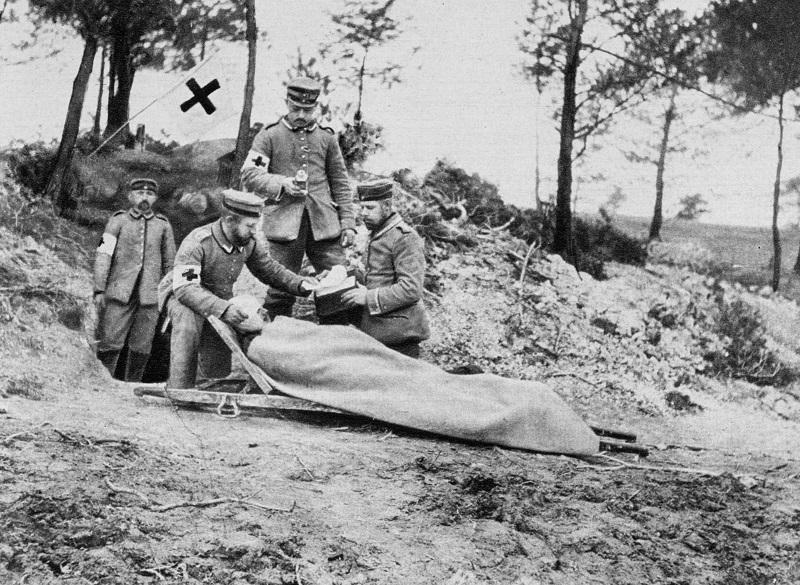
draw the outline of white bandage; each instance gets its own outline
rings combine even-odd
[[[267,170],[269,165],[270,159],[265,155],[254,150],[250,150],[243,164],[242,169],[246,169],[253,168]]]
[[[96,252],[106,254],[112,257],[115,250],[117,242],[117,238],[113,235],[107,232],[103,234],[100,243]]]
[[[199,265],[187,265],[176,265],[173,270],[173,290],[177,290],[177,289],[190,284],[200,284],[201,266]]]

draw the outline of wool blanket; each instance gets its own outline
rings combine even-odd
[[[466,440],[542,452],[581,455],[596,454],[599,448],[598,438],[584,421],[553,391],[543,383],[503,378],[492,374],[462,375],[450,374],[431,364],[405,356],[388,348],[355,328],[335,325],[319,326],[313,323],[279,316],[264,327],[260,335],[254,338],[247,349],[247,357],[273,378],[277,390],[288,395],[393,424]]]

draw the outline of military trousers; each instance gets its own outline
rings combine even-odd
[[[334,265],[342,265],[346,263],[346,258],[338,237],[324,240],[314,240],[309,218],[308,211],[304,210],[297,238],[291,241],[283,242],[269,240],[269,234],[265,234],[268,241],[270,254],[274,259],[292,272],[298,273],[302,266],[304,254],[308,256],[310,262],[317,272],[331,269]],[[276,315],[291,316],[296,296],[271,287],[268,290],[264,305],[273,319]]]
[[[172,295],[167,304],[168,314],[172,323],[172,329],[170,343],[170,362],[167,388],[195,388],[197,379],[223,378],[229,375],[231,370],[231,352],[207,320],[200,314],[178,301]]]
[[[149,354],[150,352],[158,318],[158,305],[140,305],[135,291],[129,303],[124,303],[111,299],[107,299],[99,317],[96,337],[98,341],[97,346],[97,352],[121,351],[127,342],[129,351],[141,354]]]

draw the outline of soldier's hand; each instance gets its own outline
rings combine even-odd
[[[104,293],[95,293],[93,299],[95,309],[98,315],[100,313],[105,303],[105,297]]]
[[[240,324],[249,318],[249,315],[240,308],[230,304],[220,317],[222,321],[234,327]]]
[[[367,288],[362,285],[357,285],[357,288],[345,291],[342,296],[342,303],[346,306],[350,307],[357,306],[365,306],[367,302]]]
[[[305,196],[305,192],[297,186],[295,182],[293,177],[285,177],[281,182],[282,189],[288,196],[301,198]]]
[[[312,277],[303,277],[302,276],[303,280],[300,284],[300,291],[307,294],[312,292],[319,288],[319,282],[316,278]]]
[[[342,231],[340,238],[340,245],[343,247],[349,247],[353,245],[355,241],[356,232],[352,229],[348,228]]]

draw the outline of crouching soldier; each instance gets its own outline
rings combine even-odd
[[[229,302],[233,295],[233,287],[244,265],[263,283],[295,295],[308,296],[316,287],[317,279],[301,277],[285,268],[270,257],[264,242],[255,237],[264,202],[257,196],[246,192],[227,190],[223,194],[223,213],[221,218],[211,224],[199,227],[188,234],[179,247],[176,257],[174,270],[163,279],[159,287],[162,300],[166,297],[168,313],[172,323],[170,366],[167,388],[193,388],[198,372],[201,378],[218,378],[227,376],[231,369],[231,353],[205,318],[212,315],[235,328],[248,318],[248,314]]]
[[[121,351],[126,344],[128,349],[123,378],[129,381],[140,381],[148,360],[158,317],[157,294],[159,280],[172,269],[175,252],[173,231],[166,217],[153,212],[152,206],[157,198],[158,184],[152,179],[133,179],[128,186],[128,198],[131,204],[131,209],[115,212],[106,226],[96,256],[94,270],[94,300],[98,315],[97,336],[97,356],[113,376]]]
[[[364,224],[371,233],[365,256],[365,273],[359,286],[343,294],[342,300],[345,305],[361,307],[361,314],[357,324],[360,329],[393,349],[411,357],[419,358],[419,343],[429,337],[430,333],[427,315],[422,300],[425,268],[424,243],[420,236],[394,211],[392,204],[393,182],[388,179],[359,184],[357,188]]]

